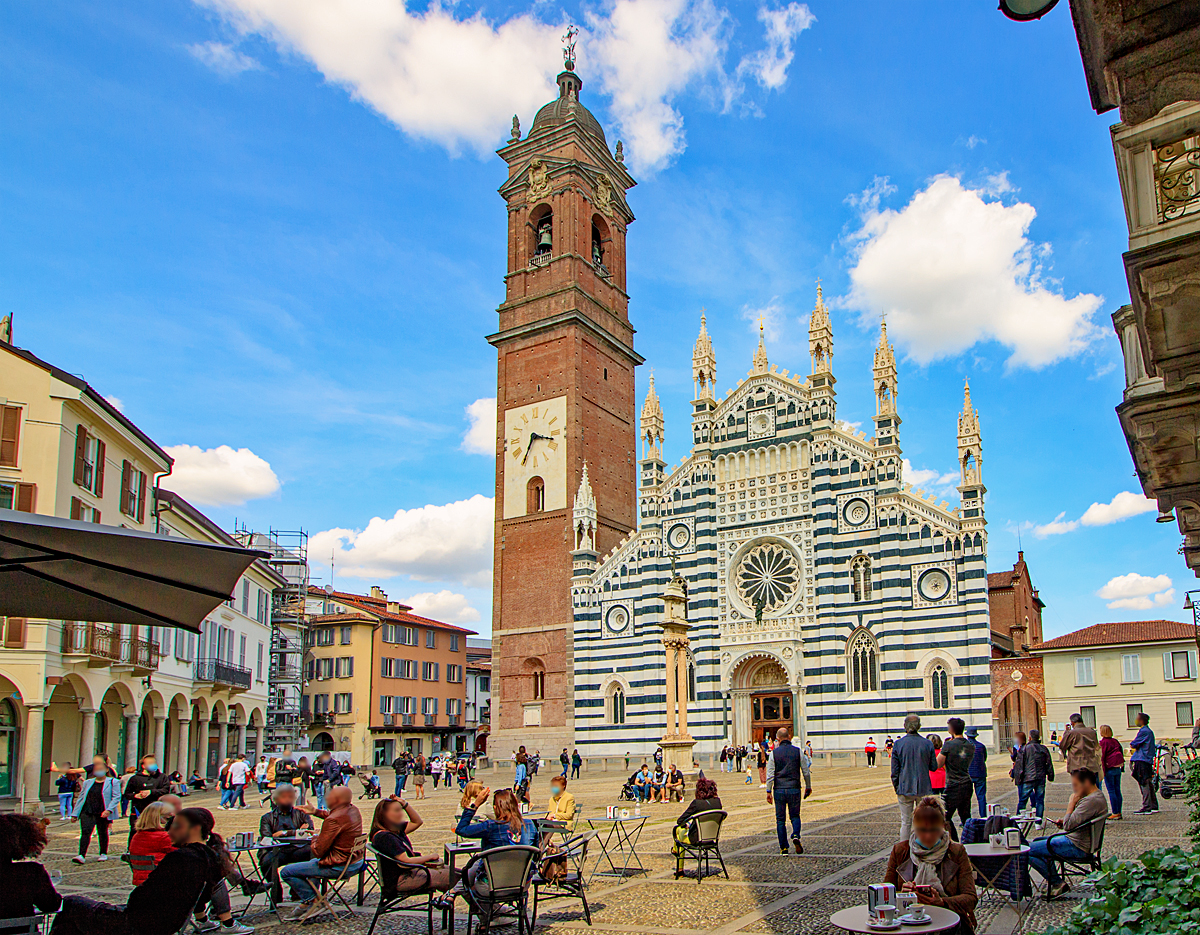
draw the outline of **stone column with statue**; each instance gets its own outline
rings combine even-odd
[[[663,593],[664,606],[662,642],[664,647],[666,668],[666,731],[660,743],[663,752],[664,766],[678,765],[682,771],[691,771],[693,764],[692,751],[696,741],[689,735],[687,721],[689,646],[689,623],[687,617],[687,582],[672,569],[672,576]]]

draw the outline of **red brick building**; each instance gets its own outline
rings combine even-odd
[[[1032,582],[1022,551],[1018,551],[1018,559],[1012,569],[988,574],[988,599],[992,642],[991,681],[993,720],[999,744],[1003,747],[1010,744],[1016,732],[1039,728],[1046,709],[1045,692],[1041,658],[1029,655],[1028,646],[1042,643],[1042,611],[1045,606]]]
[[[539,110],[525,139],[515,125],[512,141],[498,152],[509,166],[509,178],[500,189],[508,214],[506,297],[498,309],[500,330],[487,338],[497,349],[497,457],[493,619],[494,697],[491,749],[504,751],[522,744],[548,751],[573,744],[572,505],[586,459],[599,506],[595,550],[606,553],[635,527],[635,416],[634,369],[643,359],[634,352],[626,289],[626,229],[633,219],[624,193],[636,183],[625,169],[620,151],[610,152],[601,125],[578,99],[583,82],[569,62],[558,77],[559,97]]]

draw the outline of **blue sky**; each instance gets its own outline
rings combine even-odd
[[[1109,315],[1129,298],[1120,258],[1127,236],[1105,116],[1091,113],[1067,5],[1034,24],[1009,23],[988,3],[748,3],[678,0],[432,6],[317,0],[118,0],[105,4],[8,2],[0,13],[0,218],[0,309],[14,314],[16,343],[89,380],[163,445],[181,446],[179,487],[222,523],[314,532],[314,577],[328,582],[330,549],[338,549],[337,585],[354,591],[374,584],[434,615],[488,629],[493,464],[469,429],[495,392],[494,332],[505,258],[501,146],[515,110],[527,129],[539,102],[550,99],[563,24],[579,22],[583,101],[625,147],[639,185],[630,193],[629,288],[638,349],[653,367],[666,414],[669,461],[685,455],[691,348],[703,306],[716,349],[722,392],[750,367],[759,313],[767,316],[771,362],[807,373],[806,321],[818,276],[833,307],[840,417],[871,426],[870,359],[882,308],[902,356],[899,397],[910,477],[930,489],[947,489],[964,376],[982,416],[992,571],[1012,566],[1020,534],[1052,635],[1106,619],[1184,618],[1179,606],[1191,578],[1176,550],[1181,536],[1138,501],[1133,468],[1114,413],[1124,381]]]

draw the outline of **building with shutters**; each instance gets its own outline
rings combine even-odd
[[[1055,730],[1061,735],[1071,714],[1078,712],[1089,726],[1110,725],[1116,738],[1126,744],[1136,733],[1135,715],[1144,712],[1150,716],[1150,725],[1159,740],[1190,740],[1192,727],[1200,716],[1200,680],[1198,676],[1196,631],[1194,625],[1164,620],[1101,623],[1031,646],[1029,652],[1041,662],[1047,708],[1042,727],[1045,737]]]
[[[51,790],[50,763],[78,763],[105,752],[120,766],[134,765],[141,754],[154,753],[163,767],[187,774],[194,766],[213,776],[221,756],[242,750],[252,755],[259,749],[267,695],[267,654],[273,594],[284,582],[271,567],[255,561],[238,583],[228,601],[211,612],[198,635],[171,628],[139,628],[102,622],[0,618],[0,798],[48,796]],[[0,339],[0,507],[236,546],[236,541],[182,497],[158,488],[173,466],[167,453],[86,381]]]

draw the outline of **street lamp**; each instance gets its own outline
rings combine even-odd
[[[1036,20],[1047,14],[1057,4],[1058,0],[1000,0],[999,9],[1005,16],[1013,20],[1023,22]]]
[[[1200,649],[1200,607],[1193,600],[1192,594],[1200,594],[1200,590],[1194,590],[1185,592],[1185,600],[1183,606],[1183,610],[1191,610],[1193,613],[1193,620],[1195,635],[1195,640],[1199,651]]]

